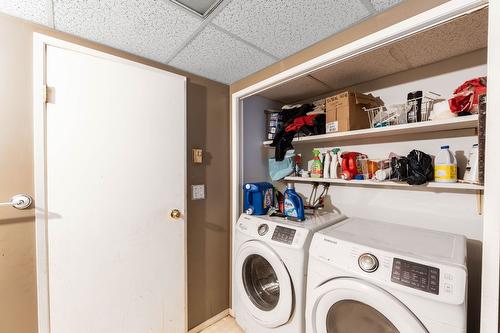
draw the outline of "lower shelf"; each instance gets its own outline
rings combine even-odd
[[[377,187],[398,188],[419,189],[426,190],[441,189],[455,191],[482,191],[485,186],[465,183],[442,183],[432,182],[422,185],[410,185],[404,182],[384,181],[380,182],[369,180],[350,180],[336,179],[314,178],[291,177],[287,177],[283,180],[290,181],[308,183],[326,183],[344,186],[358,186]]]

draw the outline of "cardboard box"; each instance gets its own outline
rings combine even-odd
[[[326,98],[326,133],[330,133],[347,131],[368,128],[370,127],[369,120],[367,112],[363,110],[363,107],[369,108],[384,105],[380,98],[352,91],[346,91],[336,95]]]

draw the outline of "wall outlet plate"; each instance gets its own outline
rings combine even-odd
[[[200,200],[205,199],[205,185],[203,184],[199,184],[201,185],[192,185],[192,200]]]

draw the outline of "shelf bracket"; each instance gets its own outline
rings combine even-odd
[[[484,193],[482,190],[478,190],[476,193],[476,195],[477,211],[478,215],[483,215],[483,204],[484,200],[483,195],[484,197]]]

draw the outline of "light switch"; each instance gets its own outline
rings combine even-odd
[[[192,200],[200,200],[205,199],[205,188],[204,184],[199,184],[201,185],[192,185]]]
[[[197,164],[201,164],[203,161],[203,150],[201,149],[192,149],[193,155],[193,163]]]

